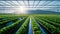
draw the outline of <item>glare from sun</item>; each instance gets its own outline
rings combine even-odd
[[[17,14],[26,14],[28,9],[27,10],[26,6],[20,6],[17,12]]]

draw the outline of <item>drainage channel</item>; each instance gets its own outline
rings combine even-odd
[[[43,34],[47,34],[47,32],[41,27],[43,26],[41,26],[37,23],[43,33]]]
[[[36,22],[40,28],[40,30],[41,30],[43,34],[47,34],[47,30],[46,32],[45,29],[40,25],[39,24],[37,20],[36,21]]]
[[[8,26],[14,23],[14,21],[11,21],[7,23],[6,26]],[[21,18],[18,18],[15,22],[19,20],[21,20]]]
[[[28,34],[32,34],[32,21],[30,17],[29,28]]]
[[[5,25],[8,26],[14,23],[13,22],[13,21],[9,22]]]
[[[36,19],[35,18],[36,21],[39,25],[44,31],[41,31],[47,34],[52,34],[50,30],[47,29],[49,28],[47,28]]]

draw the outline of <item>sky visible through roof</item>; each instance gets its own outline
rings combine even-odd
[[[48,10],[58,12],[60,12],[60,1],[0,1],[0,13],[27,13],[27,10],[38,10],[36,9],[43,10]]]

